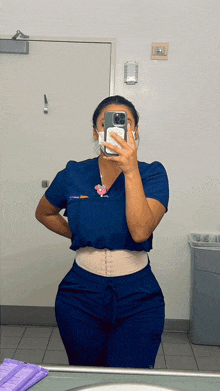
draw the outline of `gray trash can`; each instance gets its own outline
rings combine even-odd
[[[190,233],[188,241],[191,247],[191,296],[190,319],[190,338],[192,343],[208,345],[220,345],[220,234],[206,234]]]

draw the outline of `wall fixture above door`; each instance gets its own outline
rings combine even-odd
[[[20,34],[20,38],[30,38],[28,37],[30,36],[26,35],[19,30],[17,30],[16,34],[12,37],[13,41],[14,39],[15,41]]]
[[[0,39],[0,53],[9,54],[29,54],[29,42],[27,41],[17,40],[19,41],[14,40],[4,39]]]
[[[24,34],[19,30],[17,30],[16,34],[11,38],[13,39],[0,39],[0,53],[9,54],[29,54],[29,41],[17,40],[17,38],[20,34],[20,38],[29,38],[29,36]]]

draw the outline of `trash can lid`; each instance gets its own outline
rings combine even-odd
[[[216,247],[220,248],[220,234],[212,233],[191,233],[190,232],[188,241],[191,246],[194,247],[201,247],[216,248]]]

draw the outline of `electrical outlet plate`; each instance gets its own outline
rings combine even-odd
[[[152,60],[166,60],[168,59],[168,55],[169,43],[152,43]]]

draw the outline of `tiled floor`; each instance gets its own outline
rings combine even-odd
[[[69,365],[64,346],[61,340],[58,328],[54,327],[45,327],[1,326],[1,353],[0,364],[2,364],[5,358],[8,358],[39,365]],[[209,346],[191,344],[186,333],[175,332],[169,333],[165,332],[162,336],[162,340],[156,360],[155,369],[182,370],[209,372],[216,372],[220,373],[220,346]]]

